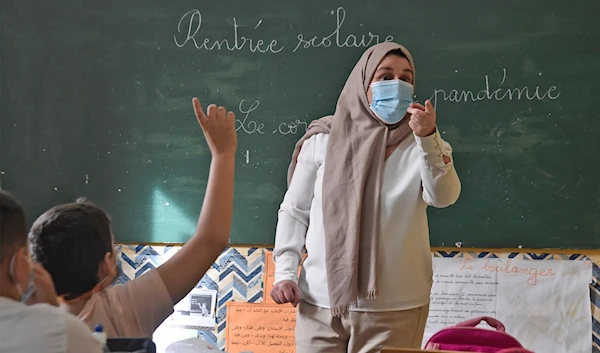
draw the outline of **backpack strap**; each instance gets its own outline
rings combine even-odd
[[[505,332],[505,326],[499,321],[491,317],[484,316],[471,319],[455,325],[455,327],[474,327],[481,323],[483,321],[500,332]]]

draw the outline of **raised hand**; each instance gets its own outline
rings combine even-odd
[[[411,103],[410,107],[406,111],[411,114],[409,126],[413,131],[415,135],[421,137],[425,137],[433,134],[436,130],[436,113],[434,108],[430,100],[427,100],[424,106],[418,103]]]
[[[237,134],[235,128],[235,114],[231,111],[228,112],[224,107],[218,107],[213,104],[209,105],[207,109],[206,115],[197,97],[192,100],[196,117],[203,131],[213,156],[222,155],[231,155],[235,154],[237,147]]]
[[[195,233],[191,239],[175,254],[157,269],[171,297],[172,303],[177,303],[187,295],[197,284],[227,246],[230,238],[232,221],[234,197],[235,163],[237,144],[237,135],[235,129],[235,116],[233,112],[227,112],[225,108],[210,105],[205,113],[198,99],[194,97],[192,101],[196,117],[202,128],[212,154],[207,185],[203,200],[197,200],[203,202]]]

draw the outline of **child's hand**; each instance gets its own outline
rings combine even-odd
[[[210,165],[208,181],[201,211],[194,236],[172,257],[157,269],[170,295],[172,303],[177,303],[193,289],[211,267],[219,256],[228,245],[231,232],[234,198],[235,168],[235,155],[237,147],[237,138],[235,126],[235,116],[233,112],[227,112],[225,108],[211,105],[207,108],[208,116],[204,113],[198,99],[194,98],[192,102],[197,119],[202,128],[213,156]]]
[[[197,119],[202,128],[207,141],[213,156],[220,155],[234,155],[237,148],[237,136],[235,126],[235,114],[231,111],[227,112],[225,108],[214,105],[209,105],[207,110],[208,117],[204,112],[198,98],[194,98],[192,102]]]
[[[32,263],[35,280],[34,278],[35,287],[35,291],[32,296],[27,303],[28,305],[37,304],[47,304],[55,306],[59,305],[53,281],[50,274],[38,263]]]

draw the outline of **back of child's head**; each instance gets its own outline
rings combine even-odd
[[[29,235],[33,259],[44,267],[52,276],[58,296],[63,296],[66,300],[74,299],[92,290],[99,283],[98,272],[99,266],[107,253],[113,253],[113,243],[109,217],[105,211],[84,199],[79,199],[75,202],[56,206],[46,212],[38,218],[31,228]]]
[[[25,214],[23,209],[17,201],[8,193],[0,189],[0,263],[8,261],[16,249],[24,247],[27,245],[27,227]]]

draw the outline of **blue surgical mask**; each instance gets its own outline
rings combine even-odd
[[[34,293],[36,288],[35,287],[35,276],[32,268],[31,268],[29,281],[26,289],[24,292],[21,286],[17,281],[15,272],[14,271],[14,263],[16,259],[17,253],[15,253],[12,257],[9,264],[9,274],[15,282],[16,289],[19,293],[20,297],[20,302],[24,303],[28,301]]]
[[[373,96],[372,102],[370,106],[373,112],[384,122],[391,125],[398,123],[404,118],[410,105],[413,101],[414,87],[410,84],[400,80],[389,80],[372,83],[371,88]]]

